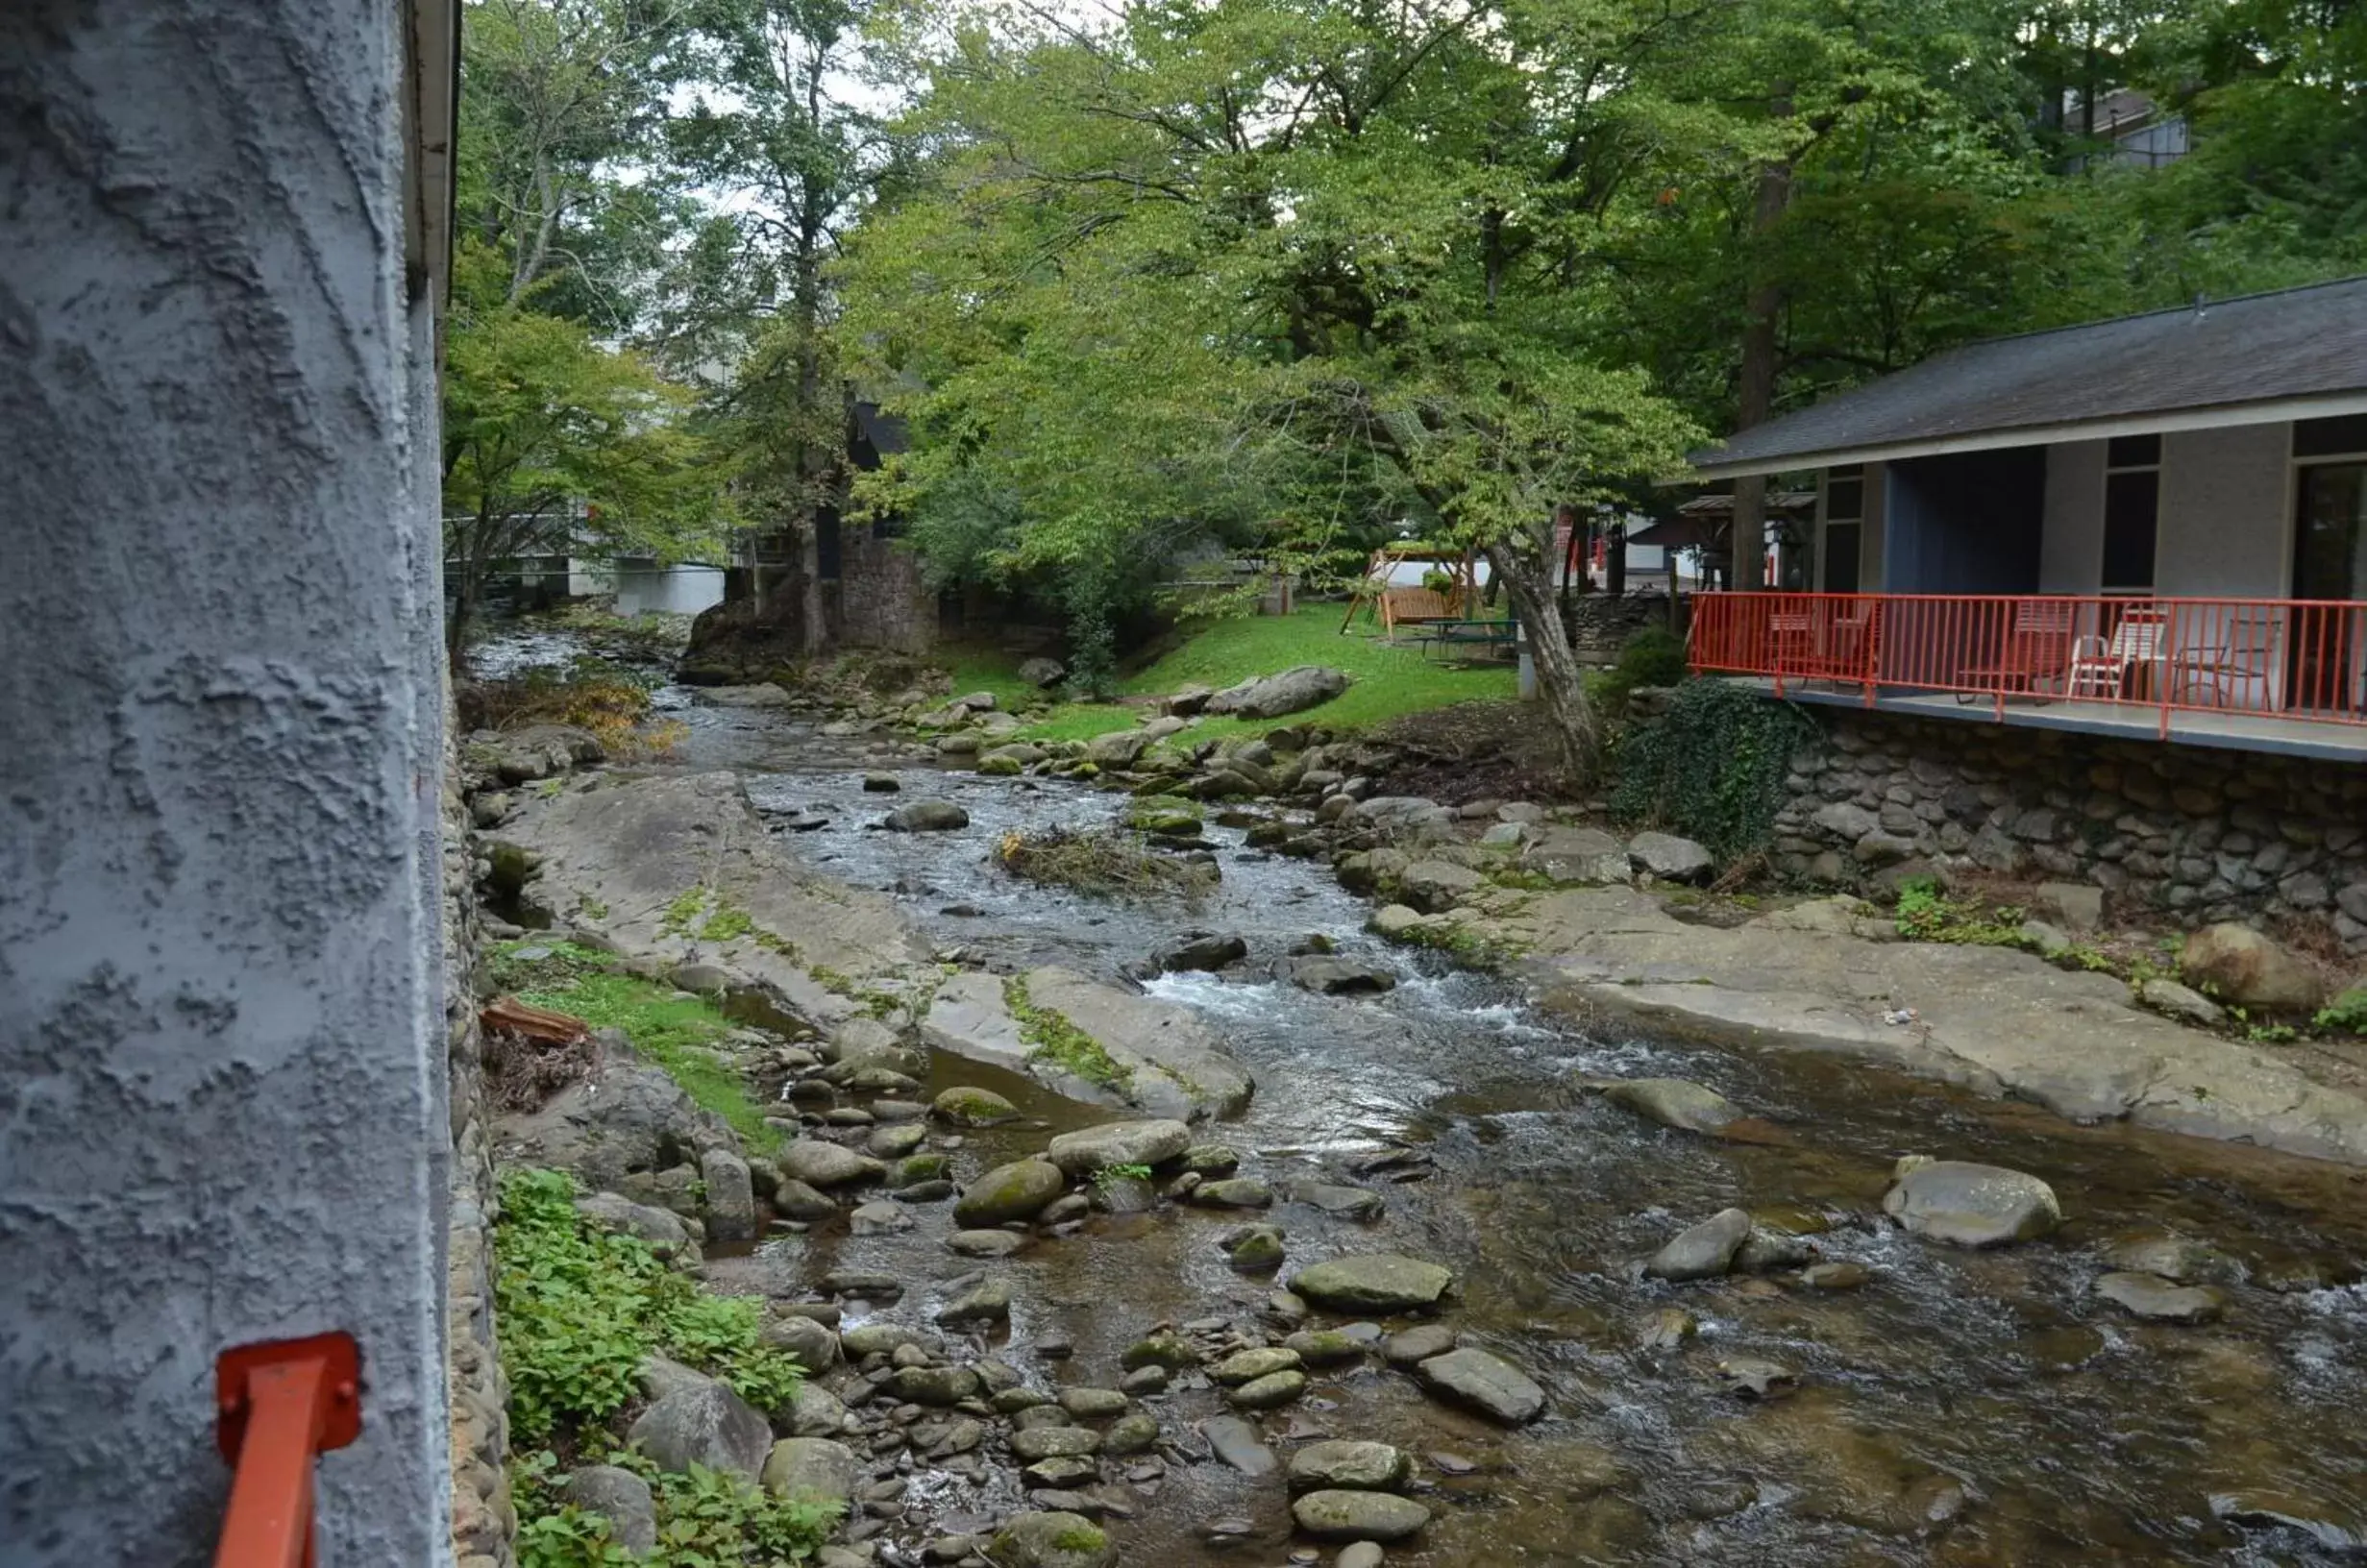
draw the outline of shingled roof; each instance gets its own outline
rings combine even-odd
[[[1691,455],[1703,478],[1774,473],[1857,461],[2076,439],[2097,434],[2367,411],[2367,278],[2353,279],[1970,344],[1734,436],[1726,444]]]

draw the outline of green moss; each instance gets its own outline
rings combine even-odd
[[[1499,968],[1526,955],[1526,946],[1504,937],[1492,937],[1467,924],[1435,923],[1410,927],[1389,939],[1405,945],[1421,946],[1445,953],[1469,967],[1488,969]]]
[[[1089,1524],[1068,1529],[1052,1536],[1051,1545],[1056,1549],[1064,1552],[1092,1553],[1105,1551],[1107,1547],[1106,1534],[1099,1528]]]
[[[684,892],[669,903],[661,917],[660,931],[667,935],[687,935],[706,904],[706,893],[701,889],[692,889]]]
[[[861,989],[855,980],[842,971],[825,965],[812,965],[807,967],[808,975],[824,988],[843,996],[853,998],[859,996]]]
[[[1100,1043],[1054,1009],[1041,1008],[1031,1002],[1023,977],[1012,976],[1004,979],[1005,1003],[1020,1027],[1023,1040],[1029,1045],[1029,1061],[1048,1061],[1078,1078],[1122,1092],[1132,1087],[1132,1071],[1114,1061]]]
[[[713,1046],[732,1026],[709,1000],[683,997],[670,989],[620,974],[573,971],[539,988],[520,991],[522,1001],[579,1017],[596,1028],[620,1028],[638,1051],[672,1076],[692,1099],[728,1123],[754,1153],[770,1154],[783,1142],[778,1131],[769,1126],[737,1071],[716,1054]]]
[[[612,955],[575,943],[528,938],[495,944],[486,954],[491,980],[498,991],[506,992],[572,984],[582,977],[604,973],[616,963]]]
[[[780,955],[792,962],[802,966],[802,956],[798,944],[771,931],[759,927],[753,930],[752,939],[759,946]]]
[[[754,923],[748,912],[727,896],[718,895],[711,912],[698,929],[702,941],[723,942],[750,934],[754,928]]]

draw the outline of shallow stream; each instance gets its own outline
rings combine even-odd
[[[1197,1010],[1220,1031],[1260,1086],[1244,1119],[1209,1129],[1276,1189],[1296,1177],[1360,1182],[1387,1195],[1386,1217],[1366,1226],[1280,1203],[1292,1267],[1348,1251],[1406,1251],[1457,1270],[1461,1333],[1523,1366],[1552,1396],[1545,1419],[1512,1433],[1440,1406],[1382,1365],[1318,1377],[1306,1399],[1264,1419],[1269,1434],[1380,1437],[1412,1450],[1438,1518],[1391,1563],[2310,1563],[2357,1560],[2367,1544],[2367,1173],[2254,1151],[2060,1119],[1835,1060],[1702,1049],[1535,1010],[1509,984],[1377,943],[1361,929],[1370,910],[1316,865],[1245,849],[1240,830],[1215,827],[1221,889],[1196,912],[1105,902],[1017,882],[986,858],[1000,832],[1108,821],[1122,797],[1062,782],[985,778],[879,760],[884,737],[827,738],[793,716],[688,704],[679,766],[737,768],[761,809],[826,819],[792,846],[834,876],[896,895],[933,941],[1006,971],[1054,962],[1114,982],[1187,925],[1240,933],[1251,958],[1224,975],[1162,976],[1147,989]],[[1154,1215],[1096,1215],[1082,1236],[1032,1242],[999,1268],[1019,1286],[1006,1357],[1037,1379],[1114,1384],[1121,1351],[1161,1320],[1256,1319],[1273,1281],[1234,1274],[1215,1243],[1242,1215],[1164,1205]],[[1953,1251],[1888,1229],[1878,1209],[1893,1160],[1906,1152],[1991,1161],[2041,1174],[2060,1194],[2067,1221],[2055,1238],[1994,1254]],[[1279,1565],[1294,1548],[1283,1485],[1213,1463],[1175,1465],[1115,1530],[1125,1564]],[[1640,1280],[1636,1263],[1676,1231],[1730,1204],[1793,1217],[1826,1258],[1864,1262],[1874,1277],[1862,1290],[1820,1294],[1780,1275],[1681,1286]],[[2090,1294],[2104,1243],[2126,1231],[2170,1228],[2219,1245],[2251,1269],[2221,1323],[2179,1328],[2139,1324]],[[941,1210],[903,1235],[854,1237],[826,1230],[766,1244],[743,1270],[876,1269],[912,1283],[891,1316],[924,1321],[969,1265],[944,1249]],[[1782,1130],[1766,1142],[1725,1142],[1662,1129],[1574,1089],[1581,1074],[1680,1076],[1708,1084]],[[1385,996],[1334,1000],[1273,982],[1268,965],[1317,933],[1400,974]],[[1799,1392],[1763,1405],[1720,1391],[1715,1363],[1740,1354],[1796,1368]],[[960,833],[905,835],[871,830],[887,806],[926,794],[958,801],[973,820]],[[1099,1118],[970,1064],[940,1060],[932,1086],[984,1082],[1058,1126]],[[965,1175],[1041,1145],[1043,1130],[974,1135],[956,1156]],[[1699,1334],[1673,1349],[1644,1349],[1639,1326],[1671,1306],[1696,1315]],[[1218,1398],[1182,1391],[1155,1409],[1185,1449]],[[1429,1155],[1426,1180],[1354,1175],[1359,1161],[1402,1145]],[[923,1475],[914,1495],[988,1515],[1013,1499],[933,1492]],[[1240,1545],[1204,1546],[1206,1527],[1228,1516],[1256,1526]],[[1043,1362],[1028,1347],[1048,1332],[1074,1340],[1072,1360]],[[899,771],[900,797],[863,794],[863,770]]]

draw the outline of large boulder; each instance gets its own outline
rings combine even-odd
[[[2060,1208],[2052,1188],[2040,1178],[2013,1169],[1970,1162],[1934,1161],[1911,1156],[1899,1161],[1894,1183],[1884,1199],[1884,1210],[1909,1231],[1939,1240],[1973,1248],[1994,1247],[2048,1235],[2060,1223]]]
[[[1628,845],[1628,856],[1635,870],[1664,881],[1693,882],[1705,879],[1714,868],[1714,857],[1702,845],[1692,840],[1654,831],[1639,833]]]
[[[717,1147],[703,1151],[699,1164],[705,1190],[706,1225],[709,1237],[718,1242],[753,1241],[760,1232],[749,1162],[732,1150]]]
[[[1084,1515],[1069,1512],[1027,1512],[1013,1516],[993,1537],[993,1560],[1001,1568],[1109,1568],[1116,1556],[1103,1531]]]
[[[940,1092],[930,1107],[936,1116],[956,1126],[981,1128],[1015,1119],[1020,1113],[1014,1103],[998,1092],[974,1086],[953,1086]]]
[[[735,1139],[720,1120],[697,1105],[669,1073],[638,1057],[622,1033],[603,1030],[595,1036],[596,1054],[586,1076],[565,1087],[536,1111],[504,1116],[496,1132],[505,1163],[567,1170],[576,1176],[579,1187],[594,1191],[617,1191],[627,1186],[627,1176],[696,1162],[703,1148],[730,1146]]]
[[[1430,1520],[1429,1509],[1418,1502],[1387,1492],[1331,1488],[1311,1492],[1296,1499],[1291,1508],[1297,1527],[1314,1538],[1326,1541],[1396,1541],[1419,1531]]]
[[[1108,732],[1092,738],[1086,743],[1085,759],[1103,769],[1131,769],[1154,739],[1141,727]]]
[[[605,1228],[631,1234],[650,1245],[660,1259],[670,1259],[694,1243],[691,1232],[683,1219],[667,1209],[636,1203],[615,1193],[605,1192],[576,1197],[574,1206],[579,1215]]]
[[[1428,1388],[1506,1425],[1520,1425],[1542,1412],[1547,1399],[1542,1388],[1516,1366],[1492,1353],[1470,1346],[1462,1346],[1418,1363],[1415,1376]]]
[[[2225,922],[2209,926],[2186,939],[2180,964],[2186,978],[2235,1006],[2291,1012],[2315,1010],[2326,998],[2326,985],[2312,964],[2262,934],[2239,923]]]
[[[1245,958],[1248,951],[1245,940],[1238,934],[1196,931],[1184,933],[1170,946],[1157,954],[1156,963],[1162,971],[1219,971]]]
[[[752,1482],[759,1479],[771,1449],[773,1435],[766,1418],[727,1385],[703,1379],[675,1389],[652,1405],[628,1430],[628,1442],[665,1470],[686,1473],[692,1464],[732,1473]]]
[[[1523,869],[1540,874],[1556,884],[1586,885],[1625,884],[1630,878],[1629,851],[1619,841],[1596,828],[1557,825],[1544,828],[1541,836],[1523,851],[1519,862]]]
[[[1438,1264],[1392,1253],[1344,1257],[1300,1270],[1291,1282],[1291,1289],[1309,1302],[1327,1311],[1356,1313],[1395,1313],[1436,1308],[1454,1282],[1451,1271]]]
[[[889,814],[883,822],[889,829],[901,832],[921,832],[956,830],[968,826],[970,819],[965,809],[953,802],[943,800],[921,800],[900,807]]]
[[[1017,668],[1016,674],[1020,679],[1039,689],[1049,688],[1063,679],[1067,673],[1065,665],[1058,659],[1040,655],[1023,660]]]
[[[1644,1265],[1646,1275],[1678,1283],[1722,1276],[1729,1271],[1739,1249],[1750,1237],[1753,1226],[1748,1213],[1738,1208],[1729,1208],[1684,1231],[1662,1247]]]
[[[652,1491],[646,1480],[632,1472],[613,1465],[587,1465],[577,1467],[559,1492],[562,1500],[588,1513],[598,1514],[608,1522],[610,1538],[631,1553],[647,1553],[654,1550],[656,1530]]]
[[[1343,671],[1327,667],[1308,665],[1247,680],[1212,696],[1204,705],[1207,713],[1253,718],[1272,718],[1307,709],[1335,698],[1346,690],[1350,680]]]
[[[1424,913],[1440,913],[1453,907],[1487,886],[1484,877],[1468,868],[1446,861],[1426,859],[1414,862],[1398,877],[1401,901]]]
[[[1164,1119],[1109,1123],[1059,1135],[1050,1141],[1042,1157],[1068,1177],[1083,1177],[1112,1166],[1128,1165],[1159,1166],[1180,1158],[1193,1144],[1193,1135],[1185,1122]]]
[[[1327,995],[1375,994],[1394,989],[1396,976],[1385,968],[1338,955],[1316,954],[1283,960],[1277,967],[1277,972],[1300,989]]]
[[[767,1492],[777,1497],[849,1507],[863,1472],[862,1461],[847,1445],[826,1437],[790,1437],[775,1442],[761,1469],[761,1483]]]
[[[956,1224],[968,1228],[983,1228],[1033,1217],[1067,1189],[1067,1178],[1059,1168],[1042,1160],[1029,1159],[1008,1164],[986,1172],[966,1189],[954,1207]]]

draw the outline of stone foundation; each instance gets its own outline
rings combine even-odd
[[[1565,618],[1579,664],[1591,670],[1614,666],[1624,643],[1637,631],[1647,626],[1666,628],[1669,625],[1668,596],[1658,592],[1623,595],[1616,598],[1599,592],[1570,597]]]
[[[497,1209],[491,1140],[492,1115],[483,1091],[482,1039],[474,982],[481,934],[456,756],[448,744],[443,806],[444,983],[452,1148],[446,1271],[447,1370],[452,1449],[454,1554],[458,1568],[511,1568],[516,1521],[506,1474],[506,1392],[494,1341],[492,1224]],[[448,738],[458,727],[447,718]]]
[[[2352,953],[2367,951],[2367,767],[2171,744],[2132,742],[1992,724],[1819,708],[1812,710],[1822,735],[1794,757],[1789,802],[1779,815],[1773,847],[1779,871],[1824,884],[1850,884],[1874,870],[1921,856],[1965,863],[2001,874],[2093,883],[2128,911],[2154,910],[2189,926],[2221,919],[2325,924]]]

